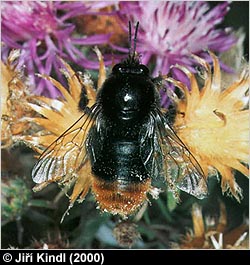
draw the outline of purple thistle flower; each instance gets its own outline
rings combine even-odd
[[[209,50],[219,53],[227,50],[236,42],[235,38],[231,35],[229,29],[216,29],[217,25],[221,23],[229,8],[229,3],[224,2],[211,9],[208,3],[197,1],[182,1],[178,2],[172,1],[149,1],[127,2],[120,1],[120,16],[124,24],[123,26],[126,31],[129,20],[140,23],[137,39],[137,50],[140,54],[142,63],[147,64],[153,61],[155,66],[153,73],[154,76],[161,72],[165,74],[170,71],[170,67],[176,64],[180,64],[186,66],[191,72],[196,72],[195,61],[190,58],[191,53],[196,54],[203,58],[208,60],[208,56],[205,50]],[[171,73],[173,77],[185,83],[189,86],[189,81],[182,71],[172,67]],[[166,94],[163,101],[166,102]]]
[[[2,13],[2,19],[1,23],[2,33],[2,59],[6,61],[9,51],[14,48],[21,50],[21,54],[18,67],[25,66],[29,75],[31,84],[34,88],[36,94],[40,94],[54,98],[60,93],[47,81],[35,76],[35,73],[46,74],[48,75],[55,74],[62,83],[63,79],[59,69],[61,65],[58,59],[58,56],[85,68],[92,69],[98,68],[98,62],[93,60],[89,60],[76,46],[90,46],[107,43],[109,39],[109,35],[105,34],[96,35],[79,38],[74,36],[75,25],[69,22],[69,19],[85,14],[94,13],[92,8],[98,7],[98,2],[91,5],[86,5],[82,2],[44,1],[19,1],[11,2],[3,1],[1,9]]]

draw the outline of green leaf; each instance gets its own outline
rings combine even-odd
[[[146,239],[149,241],[150,241],[154,240],[156,237],[155,231],[148,226],[140,225],[138,228],[139,233],[143,236],[148,238]]]
[[[32,207],[46,208],[49,209],[55,209],[54,205],[49,201],[43,200],[34,199],[34,200],[29,201],[28,205]]]
[[[171,214],[170,216],[170,212],[169,209],[168,209],[166,204],[164,203],[163,202],[161,198],[160,198],[155,202],[159,205],[158,206],[160,209],[164,217],[166,218],[167,222],[172,222],[173,220]]]
[[[175,209],[177,205],[177,201],[174,196],[172,192],[168,191],[167,194],[167,206],[170,212],[171,212]]]

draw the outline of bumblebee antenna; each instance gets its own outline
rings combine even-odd
[[[131,22],[131,21],[129,21],[129,56],[131,56],[132,52],[132,30],[131,27],[132,29]]]
[[[139,26],[139,21],[137,21],[135,30],[134,41],[134,47],[132,48],[134,48],[133,52],[133,56],[135,56],[136,48],[137,35]]]
[[[133,50],[132,47],[132,30],[131,21],[129,21],[129,58],[130,56],[133,60],[135,58],[136,48],[136,44],[138,31],[139,25],[139,20],[136,24],[134,37],[133,42]]]

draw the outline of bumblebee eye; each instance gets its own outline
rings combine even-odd
[[[141,74],[148,75],[149,74],[149,70],[145,65],[141,64],[140,63],[138,70],[139,68],[139,73]]]
[[[149,72],[148,68],[144,65],[142,64],[134,66],[133,65],[129,66],[125,66],[124,64],[117,64],[113,67],[112,72],[114,74],[118,74],[116,73],[125,74],[129,74],[148,75],[149,73]]]
[[[112,72],[115,73],[123,73],[124,71],[124,66],[123,68],[122,64],[117,64],[113,67]]]

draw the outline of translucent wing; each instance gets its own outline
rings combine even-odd
[[[97,106],[93,106],[89,114],[85,113],[69,128],[48,147],[43,153],[35,165],[32,171],[32,175],[33,181],[39,184],[42,183],[58,182],[62,184],[65,184],[71,180],[74,176],[77,171],[81,168],[84,163],[86,159],[86,150],[84,145],[89,130],[93,124],[97,115],[99,111]]]
[[[147,121],[145,121],[141,129],[140,134],[140,155],[145,167],[149,173],[152,178],[152,180],[157,180],[157,181],[161,178],[165,179],[165,175],[162,171],[163,159],[161,148],[159,144],[157,134],[156,135],[157,128],[155,119],[153,115],[150,115]]]
[[[202,199],[207,196],[207,185],[203,171],[199,164],[195,158],[190,152],[180,139],[174,132],[169,125],[165,124],[165,130],[166,134],[161,140],[161,147],[163,151],[164,157],[164,166],[167,176],[171,176],[171,180],[169,180],[169,183],[175,185],[180,189],[198,198],[198,199]]]
[[[160,110],[158,110],[151,115],[154,121],[154,126],[148,127],[155,127],[154,139],[153,142],[151,155],[148,151],[147,161],[151,161],[151,163],[144,161],[146,166],[150,165],[152,167],[157,168],[158,175],[164,175],[167,182],[168,186],[176,195],[178,198],[178,189],[182,190],[200,199],[201,199],[207,196],[207,185],[203,171],[198,162],[167,122]],[[148,131],[146,135],[150,135]]]
[[[198,162],[185,145],[166,121],[161,113],[158,112],[159,117],[160,121],[159,133],[160,137],[159,138],[160,144],[164,158],[164,162],[163,167],[166,174],[166,178],[170,186],[174,189],[176,187],[200,199],[202,199],[207,196],[207,185],[203,171]]]

